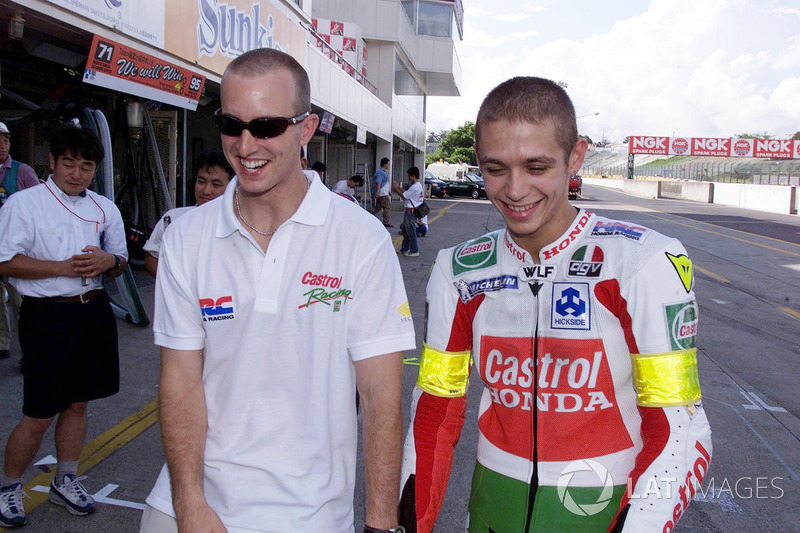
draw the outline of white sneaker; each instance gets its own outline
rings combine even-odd
[[[421,254],[418,252],[403,252],[403,255],[407,257],[417,257]]]
[[[64,506],[71,514],[80,516],[89,514],[95,512],[95,503],[92,497],[80,483],[86,476],[77,477],[72,474],[64,475],[62,483],[56,485],[55,477],[51,483],[49,497],[49,501],[57,505]]]
[[[17,483],[5,488],[0,494],[0,523],[4,528],[21,526],[26,523],[26,516],[23,504],[23,498],[28,496],[22,489],[22,483]]]

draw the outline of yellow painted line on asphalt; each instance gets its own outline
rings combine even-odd
[[[158,421],[158,401],[154,399],[135,413],[117,424],[91,441],[85,444],[79,462],[78,474],[81,475],[124,446]],[[48,494],[32,490],[36,485],[49,486],[55,472],[48,472],[37,475],[26,484],[24,488],[30,497],[24,503],[27,514],[48,499]]]
[[[784,307],[779,307],[778,309],[783,312],[796,319],[800,320],[800,313],[796,310],[790,308]]]
[[[771,246],[750,240],[738,237],[717,231],[696,226],[696,225],[680,222],[670,218],[658,216],[648,211],[647,215],[659,219],[696,230],[705,232],[724,237],[741,242],[773,251],[787,254],[796,257],[800,257],[800,252],[795,252]],[[728,231],[733,231],[749,235],[753,234],[700,221],[696,221],[680,215],[673,215],[673,216],[690,220],[693,222],[722,228]],[[784,244],[794,246],[800,246],[794,243],[783,241],[769,237],[759,236],[759,238],[766,239]]]
[[[693,263],[693,268],[698,271],[705,275],[717,280],[718,281],[724,283],[730,283],[730,280],[719,275],[715,273],[701,267]]]
[[[447,211],[456,205],[460,203],[464,202],[464,200],[458,200],[460,201],[453,202],[444,207],[440,208],[436,215],[432,217],[429,216],[428,225],[439,219]],[[397,236],[393,237],[393,244],[396,250],[400,250],[399,249],[402,243],[402,236]]]

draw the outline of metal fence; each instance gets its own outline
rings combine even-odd
[[[634,165],[634,176],[640,179],[645,177],[730,183],[784,185],[800,186],[800,160],[783,161],[747,159],[704,160],[700,158],[689,158],[688,160],[663,162],[655,161]],[[628,173],[627,163],[622,161],[619,156],[598,161],[587,161],[581,170],[582,175],[603,177],[626,178]]]

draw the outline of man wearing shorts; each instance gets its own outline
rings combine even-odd
[[[22,477],[39,449],[44,433],[56,418],[55,439],[58,463],[56,474],[51,484],[49,500],[76,515],[87,515],[95,510],[94,502],[77,477],[77,469],[87,427],[86,409],[89,401],[114,395],[119,390],[119,371],[116,321],[103,285],[103,275],[116,276],[123,272],[128,258],[121,214],[112,201],[87,189],[105,152],[95,133],[68,123],[58,128],[51,138],[50,163],[53,173],[45,183],[16,193],[7,200],[0,212],[0,274],[7,276],[23,297],[19,327],[20,344],[25,355],[22,368],[24,379],[23,417],[6,442],[4,474],[0,488],[0,526],[13,527],[25,524]]]

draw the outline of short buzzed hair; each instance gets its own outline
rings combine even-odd
[[[507,121],[512,123],[527,122],[537,124],[549,122],[555,127],[557,144],[565,151],[567,161],[578,139],[578,135],[574,107],[564,88],[550,80],[537,77],[514,77],[495,87],[486,97],[480,107],[475,127],[476,147],[480,142],[480,131],[483,126],[490,122]]]
[[[233,60],[227,67],[223,76],[223,84],[226,74],[234,73],[247,78],[259,77],[269,72],[279,69],[285,69],[291,74],[295,82],[295,115],[311,111],[310,82],[307,72],[297,60],[285,52],[269,48],[258,48],[244,53]]]

